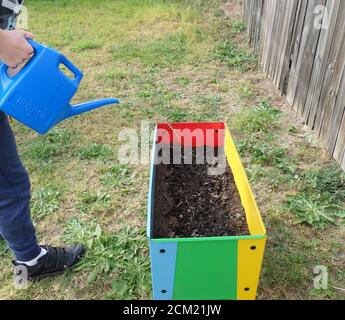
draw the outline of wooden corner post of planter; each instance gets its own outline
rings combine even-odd
[[[185,123],[169,124],[163,123],[156,126],[152,159],[148,211],[148,236],[150,244],[150,251],[154,300],[254,300],[256,297],[266,240],[266,230],[234,142],[225,123]],[[184,175],[184,167],[174,166],[167,167],[167,163],[162,164],[162,150],[170,150],[190,148],[194,150],[205,149],[214,149],[218,160],[223,152],[226,166],[234,182],[235,190],[219,190],[223,193],[219,196],[212,190],[213,182],[200,184],[199,180],[209,178],[195,176],[189,172]],[[246,232],[239,234],[230,234],[230,230],[221,230],[222,226],[231,226],[231,199],[226,196],[227,193],[238,193],[238,200],[243,211],[243,220]],[[184,192],[194,188],[192,183],[209,186],[208,198],[203,196],[202,190],[198,193],[200,205],[191,203],[191,199],[179,200]],[[209,205],[216,210],[219,197],[230,200],[222,200],[224,208],[229,208],[229,221],[218,221],[217,212],[209,215],[200,209]],[[208,219],[213,215],[214,225],[207,224],[206,236],[200,228],[204,218]],[[169,186],[169,175],[181,175],[181,185],[179,190],[174,181]],[[223,175],[221,179],[212,178],[215,186],[225,184]],[[193,231],[193,221],[200,224]],[[164,223],[168,224],[165,231],[161,230]],[[191,163],[188,170],[196,164]],[[169,194],[169,187],[174,191]],[[186,233],[191,228],[190,234]],[[167,158],[172,159],[171,155]]]

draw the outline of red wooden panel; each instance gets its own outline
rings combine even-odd
[[[225,134],[225,123],[220,122],[218,123],[161,123],[157,125],[157,138],[156,142],[164,144],[180,144],[186,147],[200,147],[204,146],[215,147],[220,147],[224,146]]]

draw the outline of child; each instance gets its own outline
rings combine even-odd
[[[34,227],[30,217],[30,183],[28,175],[19,157],[14,136],[7,117],[4,113],[0,112],[0,235],[6,240],[16,259],[13,265],[27,268],[28,280],[35,280],[63,273],[69,268],[76,264],[84,253],[82,245],[67,246],[63,248],[56,248],[48,246],[40,246],[37,241]],[[10,75],[14,75],[21,65],[30,58],[33,53],[33,49],[27,41],[33,37],[32,33],[14,29],[17,16],[16,5],[22,6],[23,0],[0,0],[0,60],[8,66]]]

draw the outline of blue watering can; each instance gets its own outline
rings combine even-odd
[[[106,105],[119,103],[118,99],[107,99],[89,102],[72,106],[70,102],[76,92],[84,74],[68,60],[65,56],[54,50],[38,43],[32,40],[28,40],[35,52],[33,56],[18,74],[13,77],[8,76],[8,68],[4,63],[0,68],[0,110],[39,133],[44,134],[57,124],[66,119],[80,114]],[[73,73],[73,79],[70,78],[58,68],[63,65]]]

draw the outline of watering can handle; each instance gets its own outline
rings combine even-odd
[[[63,55],[61,55],[60,58],[60,63],[61,63],[67,67],[74,75],[75,78],[73,79],[68,78],[74,85],[79,86],[80,83],[83,77],[83,73],[70,61]]]
[[[27,39],[28,43],[33,47],[34,51],[33,55],[26,65],[18,72],[15,76],[11,77],[8,75],[8,71],[9,67],[8,66],[4,64],[2,68],[0,70],[1,76],[5,76],[9,79],[13,81],[16,81],[17,77],[18,79],[24,70],[25,70],[32,60],[34,60],[35,56],[41,52],[44,47],[44,46],[38,43],[31,39]]]
[[[31,39],[27,39],[28,43],[33,47],[34,51],[34,55],[35,55],[41,52],[44,47],[44,46]]]
[[[78,86],[80,83],[83,77],[83,73],[67,59],[64,55],[60,55],[60,60],[59,62],[66,66],[74,75],[76,77],[72,80],[68,78],[72,83]],[[41,52],[44,47],[44,46],[38,43],[31,39],[28,39],[29,44],[32,46],[35,51],[34,55],[32,58]]]

